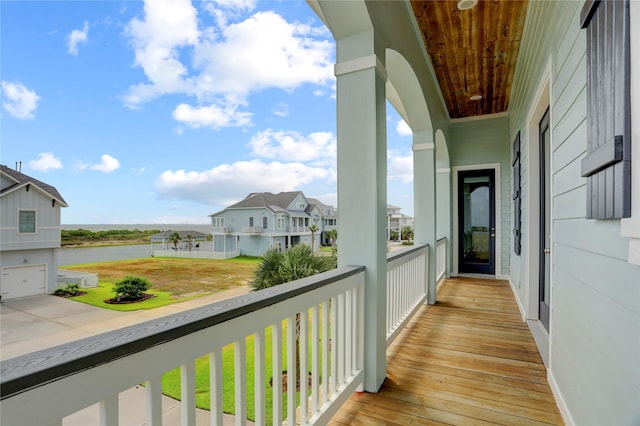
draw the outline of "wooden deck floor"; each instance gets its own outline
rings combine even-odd
[[[467,278],[459,278],[442,281],[438,293],[438,304],[421,308],[387,352],[387,378],[378,394],[362,393],[354,394],[331,421],[333,425],[449,424],[464,425],[496,424],[517,425],[564,424],[546,379],[546,371],[527,326],[523,323],[511,291],[507,282]]]

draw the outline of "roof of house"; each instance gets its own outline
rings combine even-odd
[[[243,200],[226,208],[228,209],[262,208],[267,208],[275,212],[282,212],[286,210],[299,194],[301,194],[301,191],[295,191],[291,192],[282,192],[275,194],[269,192],[251,193]]]
[[[55,200],[59,202],[61,206],[65,207],[69,206],[56,188],[41,181],[10,168],[5,165],[0,165],[0,172],[10,180],[16,183],[0,190],[0,196],[3,196],[23,186],[32,185],[36,187],[43,193]]]
[[[251,193],[242,200],[234,204],[219,212],[214,213],[209,216],[215,216],[227,210],[241,209],[262,208],[268,209],[274,213],[286,213],[293,217],[308,217],[313,208],[317,206],[327,206],[315,198],[307,198],[302,191],[291,191],[289,192],[282,192],[275,194],[268,192],[263,192]],[[309,204],[304,211],[288,210],[289,207],[300,194],[305,197]]]

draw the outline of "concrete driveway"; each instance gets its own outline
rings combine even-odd
[[[10,300],[0,303],[0,359],[4,360],[28,353],[120,328],[201,306],[247,293],[251,290],[244,286],[222,292],[187,301],[149,310],[126,312],[113,311],[50,295],[39,295]],[[145,390],[140,387],[135,387],[120,393],[120,425],[144,426]],[[63,419],[63,426],[99,424],[99,409],[97,404]],[[180,402],[163,396],[163,424],[168,425],[180,424]],[[209,425],[209,416],[207,411],[197,410],[197,425]],[[225,424],[234,425],[234,417],[225,415]]]

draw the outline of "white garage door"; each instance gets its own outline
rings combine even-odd
[[[1,292],[3,300],[32,295],[45,293],[46,287],[46,265],[29,265],[31,266],[12,267],[2,268],[2,285]]]

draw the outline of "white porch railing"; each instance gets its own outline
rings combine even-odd
[[[446,237],[441,239],[437,240],[436,249],[436,282],[440,282],[439,281],[446,276],[447,241]]]
[[[146,414],[146,425],[162,425],[162,374],[177,367],[181,370],[181,424],[195,425],[195,359],[208,354],[210,365],[211,425],[223,423],[223,377],[222,357],[225,346],[234,344],[234,397],[236,424],[245,424],[247,416],[247,361],[254,364],[255,423],[259,425],[266,424],[266,395],[272,393],[273,424],[304,424],[325,424],[363,381],[364,319],[364,267],[349,266],[290,283],[132,326],[30,354],[3,361],[0,370],[0,410],[3,425],[60,425],[63,418],[97,402],[100,406],[100,419],[95,424],[117,425],[119,421],[118,393],[141,383],[145,383],[146,407],[140,407]],[[299,409],[294,391],[287,394],[287,413],[283,408],[282,371],[284,358],[288,366],[287,389],[296,389],[295,365],[296,317],[300,312],[300,371],[310,373],[310,387],[301,386]],[[266,338],[271,333],[272,365],[266,365]],[[267,368],[273,371],[273,388],[269,390]],[[253,351],[247,349],[247,342],[253,340]]]
[[[397,335],[420,305],[427,299],[428,244],[394,252],[387,257],[387,345],[391,344]]]

